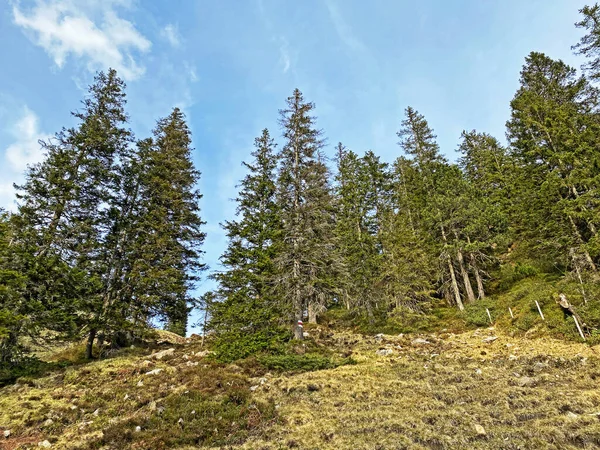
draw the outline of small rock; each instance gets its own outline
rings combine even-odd
[[[381,340],[382,338],[383,340],[384,334],[382,333],[377,334],[375,335],[375,339]]]
[[[250,391],[254,392],[255,391],[259,388],[259,385],[255,385],[250,387]]]
[[[481,436],[485,436],[487,434],[483,426],[479,424],[475,424],[475,430],[477,434]]]
[[[188,360],[191,358],[186,354],[185,353],[182,357],[183,359],[187,361]]]
[[[310,392],[315,392],[320,390],[320,387],[318,385],[314,384],[308,384],[307,387],[307,391]]]
[[[166,356],[169,356],[173,354],[175,350],[174,348],[170,348],[150,355],[149,358],[153,359],[157,359],[160,360]]]
[[[93,415],[97,417],[99,414],[100,410],[98,409],[96,409],[93,413]]]
[[[536,372],[540,372],[547,368],[547,364],[540,362],[536,362],[533,367],[533,370]]]
[[[568,411],[566,414],[567,417],[573,419],[575,419],[579,417],[579,416],[571,411]]]
[[[268,378],[260,378],[258,381],[260,385],[262,385],[266,384],[268,380],[266,379]]]
[[[199,362],[187,361],[185,366],[192,367],[198,366]]]
[[[143,387],[144,385],[142,381],[140,381],[142,380],[138,381],[137,386],[138,387]]]
[[[478,375],[482,375],[482,370],[479,368],[478,367],[475,371],[476,374]]]
[[[8,439],[11,435],[11,430],[4,430],[4,434],[3,432],[4,438]]]
[[[519,358],[516,356],[511,354],[508,359],[511,361],[517,360]]]
[[[483,339],[482,338],[482,342],[486,343],[490,343],[493,342],[499,338],[496,336],[490,336]]]
[[[307,332],[303,332],[303,337],[305,338],[309,338],[310,336],[311,335]]]
[[[194,410],[192,410],[191,414],[194,415],[196,414],[196,411]]]
[[[127,394],[126,393],[123,399],[125,402],[129,397],[129,395]]]
[[[533,378],[525,376],[518,378],[517,383],[518,386],[523,387],[534,387],[536,384],[536,380]]]
[[[380,349],[376,351],[376,354],[380,356],[387,356],[393,354],[393,350],[392,349],[384,348],[385,349]]]
[[[45,427],[51,426],[54,422],[51,418],[50,418],[45,421],[44,422],[42,426]]]
[[[136,426],[135,428],[135,432],[141,432],[141,426]]]
[[[51,448],[52,446],[52,444],[47,440],[45,440],[38,443],[38,447],[45,448]]]
[[[214,352],[213,351],[205,350],[204,351],[200,351],[196,353],[195,354],[196,357],[205,357],[209,355],[214,354]]]
[[[145,373],[145,375],[156,375],[163,371],[163,369],[158,368]]]
[[[184,421],[183,418],[179,418],[178,423],[178,424],[183,425]]]
[[[410,342],[414,345],[427,345],[431,344],[431,342],[425,339],[421,338],[417,338],[411,341],[413,342]]]

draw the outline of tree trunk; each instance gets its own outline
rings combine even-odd
[[[317,324],[317,308],[314,302],[311,301],[308,306],[308,313],[309,323],[312,324]]]
[[[447,261],[449,270],[454,294],[456,304],[461,311],[464,310],[464,306],[460,297],[460,292],[456,278],[456,277],[450,256],[448,254]]]
[[[577,241],[583,246],[584,242],[578,229],[571,215],[568,215],[568,218],[572,227],[574,235]],[[583,248],[579,249],[582,251],[585,258],[592,271],[594,272],[598,271],[588,251]]]
[[[457,257],[466,293],[468,302],[472,302],[475,301],[475,297],[468,273],[465,266],[462,252],[459,248],[457,252]]]
[[[471,265],[472,265],[476,280],[477,284],[478,294],[478,299],[482,299],[485,298],[485,293],[483,281],[477,265],[476,265],[474,256],[472,254],[470,255],[471,259]]]
[[[88,338],[86,345],[86,351],[85,355],[87,360],[93,359],[93,344],[96,337],[97,330],[95,329],[91,329],[89,333]]]
[[[464,306],[461,299],[460,295],[460,291],[458,285],[454,269],[450,255],[448,253],[447,258],[447,262],[454,294],[454,298],[459,310],[464,310]],[[441,231],[444,242],[447,243],[447,239],[445,231],[442,225],[441,227]]]

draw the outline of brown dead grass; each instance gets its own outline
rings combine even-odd
[[[258,394],[275,402],[284,421],[274,426],[268,438],[261,437],[248,441],[241,449],[276,449],[285,448],[318,449],[563,449],[600,448],[600,366],[597,350],[584,345],[545,339],[532,340],[512,338],[488,329],[456,335],[446,333],[422,336],[432,343],[421,345],[411,343],[417,336],[365,338],[341,334],[330,339],[343,347],[351,343],[357,365],[275,379],[261,388]],[[375,351],[381,348],[392,349],[390,356],[378,356]],[[486,336],[499,336],[493,343],[483,343]],[[478,433],[476,425],[484,427],[485,435]]]
[[[260,449],[587,449],[600,448],[600,362],[597,348],[545,338],[514,337],[489,328],[459,334],[443,333],[417,335],[370,337],[315,328],[308,330],[316,345],[326,347],[342,358],[351,356],[358,364],[299,374],[272,375],[232,365],[218,365],[194,353],[200,350],[198,342],[177,346],[174,354],[161,360],[152,359],[142,350],[128,350],[111,358],[58,370],[38,378],[23,379],[0,390],[0,432],[11,428],[11,438],[0,442],[0,449],[34,448],[40,440],[49,440],[55,449],[177,448],[188,450],[208,445],[213,448]],[[377,355],[379,349],[392,350],[388,356]],[[163,369],[158,375],[144,375],[153,369]],[[427,345],[414,342],[417,337],[428,340]],[[498,337],[492,342],[483,342],[489,335]]]

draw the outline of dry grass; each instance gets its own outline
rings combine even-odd
[[[276,402],[283,420],[272,428],[268,438],[260,437],[249,441],[241,448],[254,449],[300,448],[305,449],[561,449],[600,448],[600,363],[595,350],[581,344],[572,344],[551,340],[528,340],[501,335],[492,343],[483,343],[485,336],[496,336],[496,330],[483,330],[458,335],[440,334],[423,336],[430,344],[419,345],[411,343],[416,336],[373,338],[362,339],[351,335],[337,335],[331,340],[341,347],[352,346],[357,365],[275,379],[260,389],[258,395]],[[380,348],[392,349],[393,353],[387,357],[375,354]],[[482,425],[485,434],[475,428]]]
[[[600,448],[600,362],[597,348],[552,339],[511,336],[492,329],[482,329],[459,334],[435,333],[419,336],[430,343],[418,344],[416,335],[371,337],[317,328],[308,330],[318,346],[324,346],[340,357],[352,356],[357,364],[298,374],[269,375],[254,367],[217,364],[195,353],[201,350],[195,342],[175,347],[173,354],[160,360],[148,358],[148,349],[128,349],[108,359],[57,370],[37,378],[26,378],[0,390],[0,430],[11,429],[11,439],[0,441],[1,449],[33,448],[46,438],[57,449],[192,449],[201,447],[243,449],[587,449]],[[77,359],[77,348],[60,354]],[[145,375],[154,369],[163,369],[157,375]],[[489,335],[498,337],[493,342],[483,342]],[[391,350],[389,355],[376,354],[381,349]]]

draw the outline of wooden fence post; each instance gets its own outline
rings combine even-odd
[[[544,322],[545,320],[545,319],[540,306],[537,300],[535,300],[535,302],[537,306],[537,308],[541,317]]]

